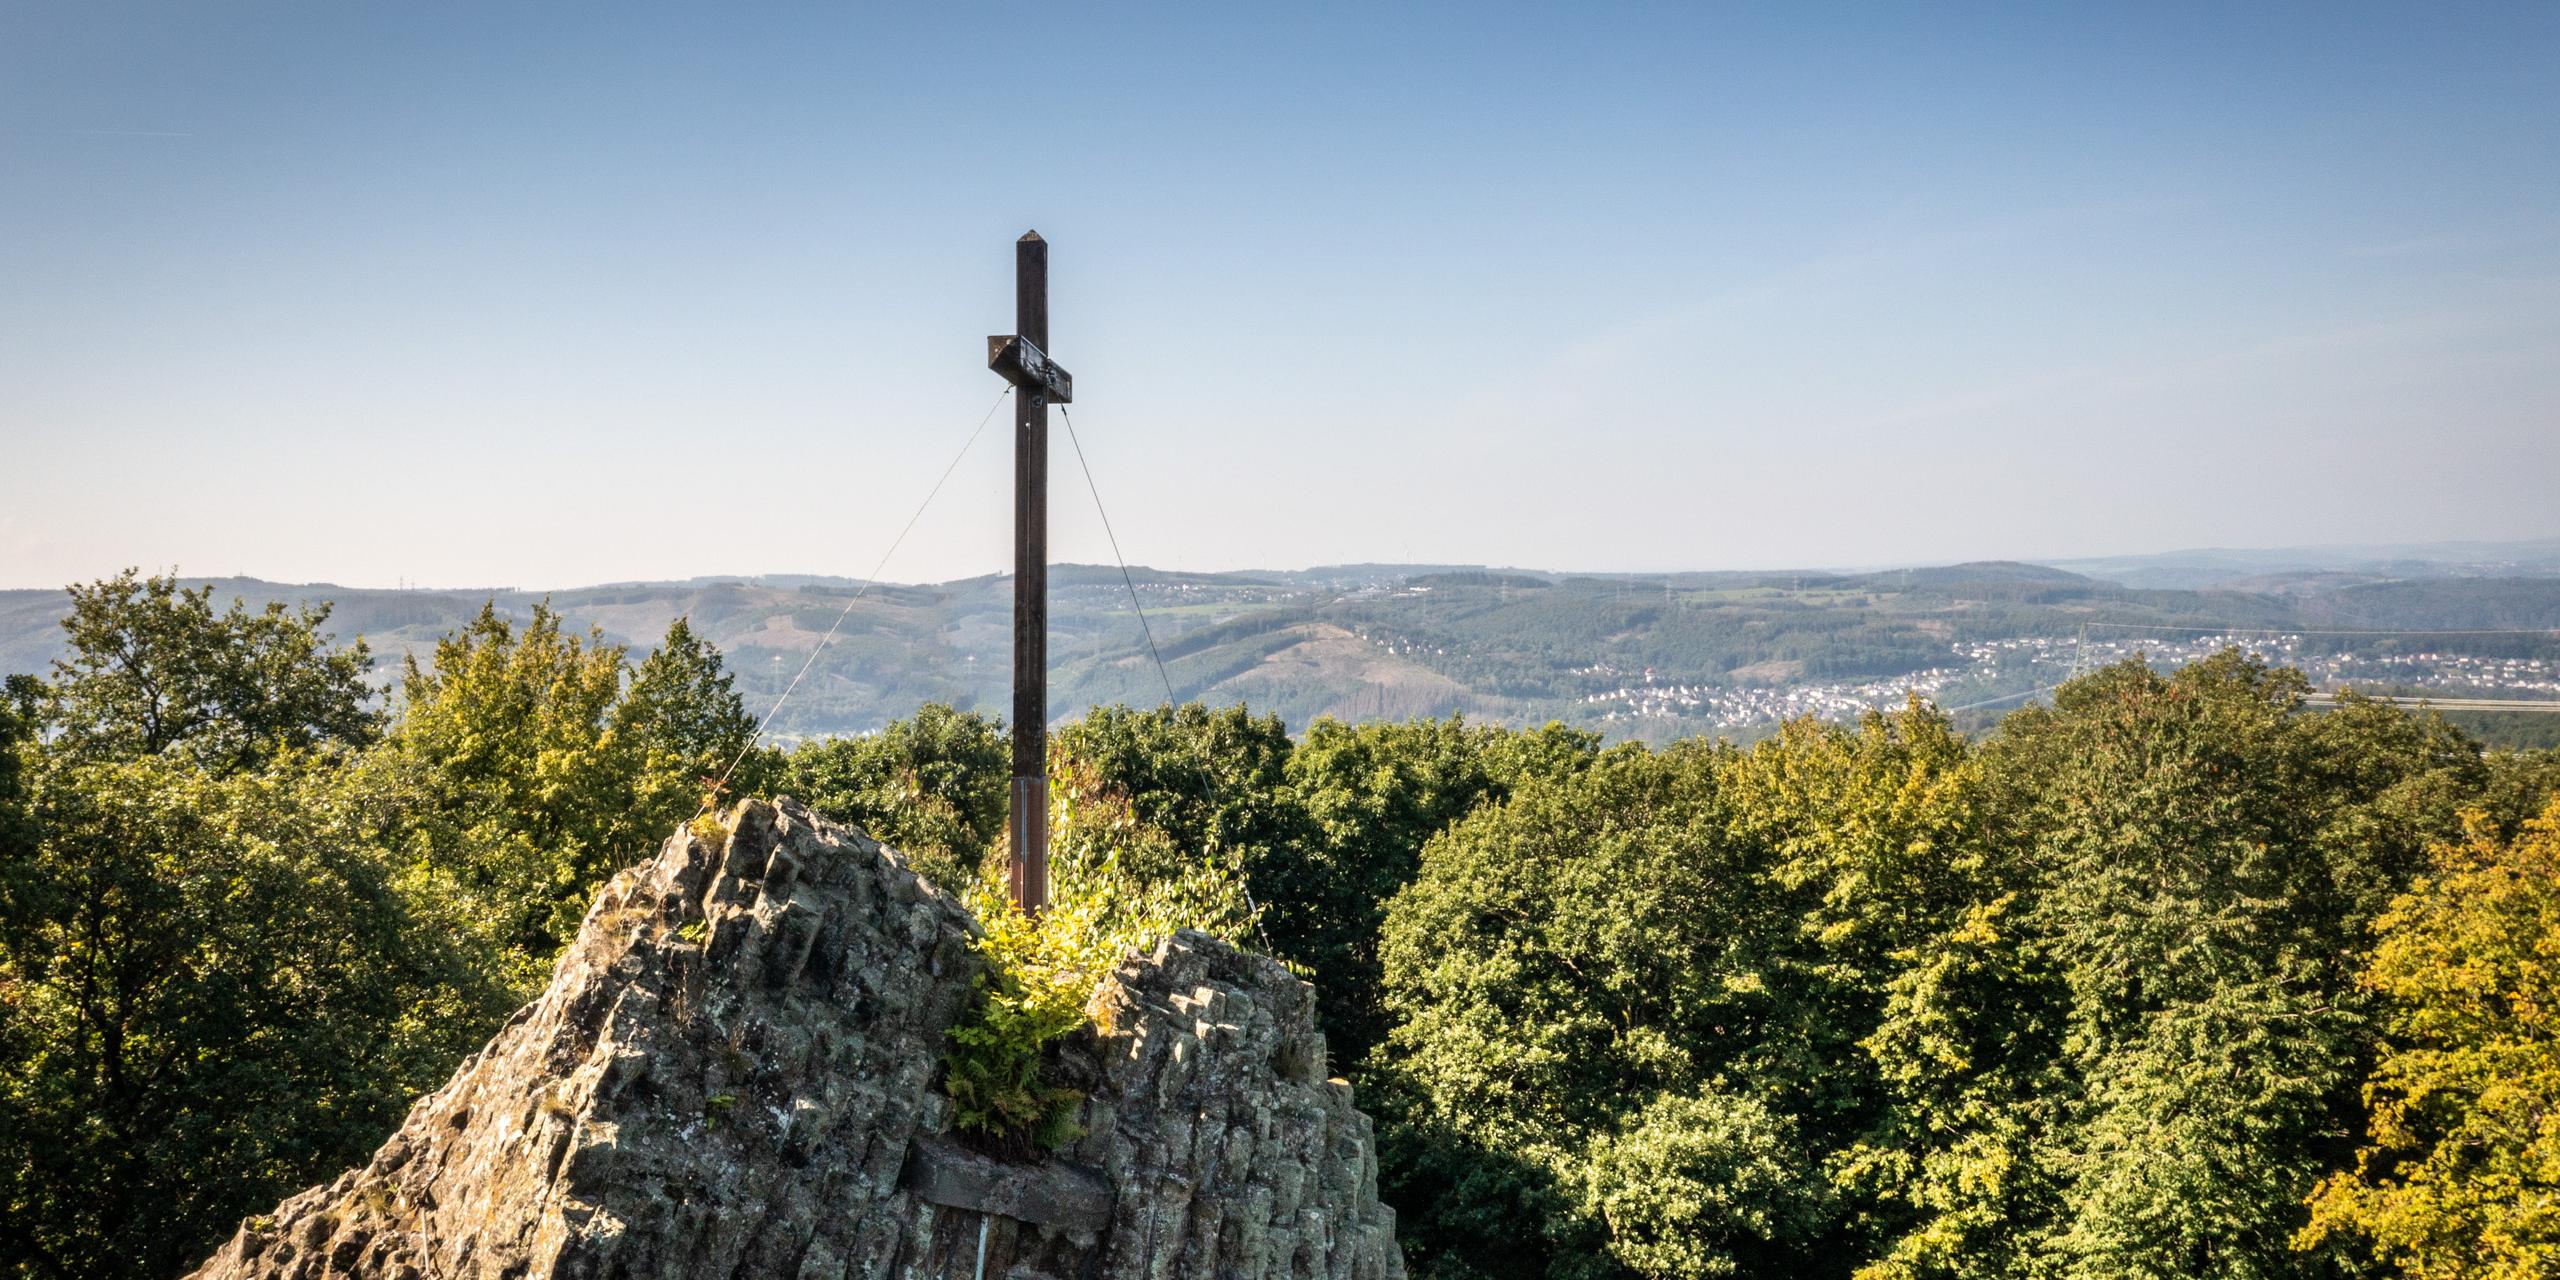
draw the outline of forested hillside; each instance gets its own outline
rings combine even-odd
[[[1379,1121],[1381,1176],[1416,1274],[1433,1277],[2539,1277],[2560,1268],[2552,952],[2560,905],[2560,754],[2488,750],[2439,718],[2368,702],[2309,709],[2304,675],[2233,650],[2162,672],[2139,660],[2099,664],[1972,737],[1923,699],[1841,724],[1801,718],[1747,746],[1696,736],[1654,747],[1563,724],[1514,729],[1456,717],[1292,720],[1255,706],[1100,707],[1053,735],[1067,901],[1088,867],[1124,899],[1192,878],[1241,874],[1255,915],[1225,924],[1313,977],[1333,1064]],[[874,735],[759,747],[723,654],[686,618],[663,623],[646,657],[537,609],[519,623],[483,609],[396,672],[396,707],[372,696],[372,653],[328,639],[343,619],[130,577],[75,589],[63,661],[10,684],[0,749],[0,1265],[10,1276],[174,1276],[241,1218],[361,1157],[532,989],[601,880],[704,807],[706,782],[797,797],[907,850],[928,875],[961,888],[1002,843],[1003,726],[971,710],[921,704]],[[1416,582],[1445,619],[1516,607],[1609,643],[1550,600],[1608,601],[1616,585]],[[2011,609],[2113,591],[2018,574]],[[1820,587],[1893,600],[1882,582]],[[1322,609],[1383,608],[1386,589]]]
[[[1295,724],[1454,715],[1521,726],[1559,720],[1619,738],[1662,742],[1697,733],[1755,736],[1796,715],[1846,719],[1921,691],[1945,706],[1988,708],[1968,728],[2078,673],[2139,653],[2165,668],[2236,644],[2311,673],[2317,685],[2420,694],[2560,699],[2560,576],[2313,574],[2259,576],[2208,589],[2143,589],[2032,564],[1982,563],[1861,575],[1747,573],[1595,576],[1383,565],[1247,574],[1133,574],[1164,667],[1160,673],[1118,569],[1059,565],[1051,574],[1051,714],[1071,718],[1095,706],[1179,701],[1246,702]],[[298,605],[328,599],[336,632],[389,656],[431,657],[436,639],[469,623],[485,605],[519,626],[545,605],[570,629],[645,651],[677,616],[726,654],[740,691],[759,712],[817,655],[770,731],[778,741],[874,731],[928,700],[992,715],[1009,706],[1010,578],[988,577],[919,587],[791,578],[593,587],[552,592],[362,591],[221,579],[215,595]],[[39,674],[62,647],[60,592],[0,592],[0,670]],[[2560,716],[2465,719],[2465,726],[2516,743],[2560,745]]]

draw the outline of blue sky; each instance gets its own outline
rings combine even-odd
[[[1053,241],[1054,351],[1078,376],[1078,424],[1131,557],[1188,569],[1407,559],[1606,569],[1820,566],[2338,541],[2551,536],[2560,519],[2560,6],[2167,6],[952,7],[0,3],[0,586],[51,585],[132,565],[362,584],[545,585],[703,573],[866,572],[997,393],[982,336],[1010,329],[1010,240],[1032,226]],[[915,581],[1007,564],[1009,442],[993,425],[885,574]],[[1059,559],[1108,558],[1061,439],[1054,544]]]

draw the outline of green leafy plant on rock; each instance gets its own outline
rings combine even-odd
[[[989,968],[981,974],[971,1017],[952,1031],[945,1059],[944,1091],[953,1103],[955,1128],[1017,1155],[1033,1147],[1053,1149],[1081,1136],[1077,1118],[1084,1096],[1082,1090],[1050,1081],[1049,1048],[1085,1023],[1081,1006],[1070,1006],[1002,967],[1001,947],[986,946]]]
[[[1072,762],[1052,761],[1051,892],[1048,907],[1036,916],[1017,911],[1008,896],[1002,852],[989,854],[966,895],[984,928],[978,947],[984,961],[971,1014],[952,1031],[944,1063],[944,1091],[954,1104],[954,1128],[1002,1154],[1019,1157],[1065,1145],[1081,1135],[1082,1089],[1061,1078],[1057,1050],[1065,1039],[1089,1026],[1088,1004],[1108,974],[1130,954],[1147,952],[1175,931],[1191,927],[1240,945],[1253,931],[1259,912],[1249,904],[1240,853],[1215,848],[1185,849],[1163,831],[1138,818],[1124,796],[1102,784],[1094,770]]]

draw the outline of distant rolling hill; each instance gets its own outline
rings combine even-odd
[[[2333,683],[2409,678],[2424,686],[2532,697],[2545,673],[2560,698],[2560,635],[2258,637],[2257,632],[2467,628],[2560,629],[2560,575],[2488,577],[2450,571],[2408,576],[2326,570],[2259,572],[2211,589],[2142,588],[2049,565],[1991,562],[1864,573],[1564,574],[1484,567],[1367,565],[1238,573],[1132,572],[1164,665],[1159,675],[1117,568],[1062,564],[1051,569],[1052,712],[1063,717],[1100,703],[1157,704],[1167,697],[1249,703],[1298,727],[1319,716],[1359,719],[1458,714],[1517,723],[1559,719],[1650,739],[1697,732],[1754,733],[1783,715],[1845,715],[1920,691],[1949,706],[2009,705],[2081,668],[2131,653],[2188,658],[2232,641],[2213,629],[2242,628],[2274,658],[2304,664]],[[337,633],[371,643],[388,683],[405,653],[428,659],[436,639],[464,625],[487,600],[517,619],[545,598],[575,626],[645,649],[681,614],[723,650],[751,707],[761,713],[838,621],[843,625],[772,726],[777,738],[864,732],[936,700],[997,714],[1007,707],[1011,579],[999,576],[861,590],[858,582],[809,574],[604,585],[560,590],[390,590],[213,579],[218,598],[332,602]],[[0,590],[0,671],[41,672],[60,649],[60,591]]]
[[[2251,587],[2260,582],[2309,575],[2341,574],[2395,579],[2454,576],[2506,578],[2560,576],[2560,537],[2534,540],[2499,542],[2467,541],[2250,549],[2206,548],[2145,555],[2047,561],[2050,566],[2136,587],[2159,588]]]

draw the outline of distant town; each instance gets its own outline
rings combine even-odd
[[[1917,694],[1952,710],[2027,701],[2084,671],[2136,656],[2165,671],[2233,648],[2303,672],[2318,690],[2404,694],[2433,691],[2451,696],[2560,699],[2560,660],[2421,651],[2398,653],[2335,653],[2305,634],[2212,633],[2181,637],[2123,639],[2035,636],[1950,645],[1951,663],[1885,679],[1768,685],[1748,685],[1667,679],[1649,668],[1618,686],[1583,696],[1603,723],[1652,719],[1689,721],[1717,729],[1747,728],[1804,716],[1836,720],[1896,706]],[[1603,665],[1580,670],[1602,676],[1626,674]]]

